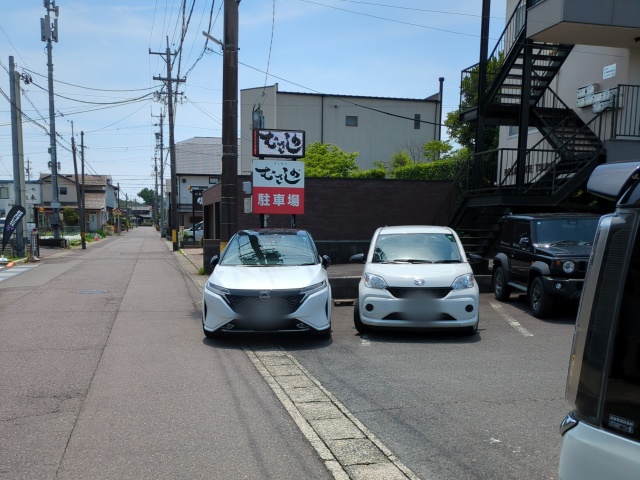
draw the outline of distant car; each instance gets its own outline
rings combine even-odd
[[[6,217],[2,217],[1,219],[0,217],[0,230],[1,232],[4,227],[6,219]]]
[[[202,313],[203,329],[206,337],[216,337],[225,332],[310,332],[322,338],[329,338],[331,334],[331,318],[332,296],[327,271],[330,261],[328,257],[319,255],[311,235],[304,230],[288,229],[241,230],[231,238],[220,257],[214,256],[211,262],[213,269],[203,292]]]
[[[543,213],[539,214],[515,214],[504,217],[501,235],[493,262],[493,273],[494,295],[500,301],[508,300],[513,290],[528,295],[531,311],[536,318],[544,318],[551,315],[556,300],[573,301],[577,304],[581,294],[588,262],[600,216],[591,214],[577,213]]]
[[[354,325],[359,333],[365,333],[376,327],[387,327],[433,329],[460,329],[472,335],[477,331],[479,320],[479,290],[463,247],[455,231],[448,227],[434,226],[392,226],[378,228],[374,234],[366,257],[362,254],[354,255],[350,261],[366,263],[359,285],[358,299],[354,309]]]
[[[184,229],[184,235],[186,239],[192,239],[196,242],[198,242],[202,239],[204,231],[203,228],[203,221],[197,223],[188,229]]]

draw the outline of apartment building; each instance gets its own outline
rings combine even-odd
[[[334,144],[346,152],[358,152],[356,162],[360,169],[372,169],[376,161],[388,162],[393,154],[402,149],[421,148],[426,143],[440,138],[441,92],[422,99],[336,95],[279,91],[278,84],[270,86],[241,90],[241,163],[242,174],[250,174],[252,161],[251,134],[253,128],[296,130],[304,131],[307,145],[314,142]],[[441,91],[443,78],[439,84]]]

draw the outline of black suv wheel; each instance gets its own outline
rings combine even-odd
[[[549,294],[545,292],[543,282],[540,277],[536,277],[532,282],[529,294],[529,302],[533,315],[537,318],[546,318],[552,313],[554,300]]]
[[[511,289],[506,283],[504,271],[502,267],[497,267],[495,271],[493,280],[494,288],[494,294],[496,299],[500,301],[506,301],[510,298]]]

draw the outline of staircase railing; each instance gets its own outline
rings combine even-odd
[[[612,138],[640,139],[640,86],[622,84],[617,87],[613,103],[615,107],[615,112]]]
[[[487,81],[486,86],[488,92],[497,77],[509,53],[526,25],[526,10],[527,0],[520,0],[513,12],[493,50],[488,57],[487,72]],[[479,63],[475,64],[462,71],[461,78],[461,89],[460,106],[461,110],[474,107],[477,103],[478,87]],[[472,102],[468,101],[473,98]]]

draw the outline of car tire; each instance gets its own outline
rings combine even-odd
[[[507,284],[505,278],[504,271],[502,267],[497,267],[493,277],[494,289],[494,295],[497,300],[502,301],[506,301],[509,299],[511,292],[511,288]]]
[[[357,300],[356,299],[356,303],[354,307],[354,325],[356,329],[360,334],[364,334],[370,332],[371,329],[372,328],[362,322],[359,311],[359,304]]]
[[[551,314],[553,307],[553,297],[544,290],[544,285],[541,277],[535,277],[532,282],[529,293],[529,299],[530,307],[534,316],[537,318],[546,318]]]

